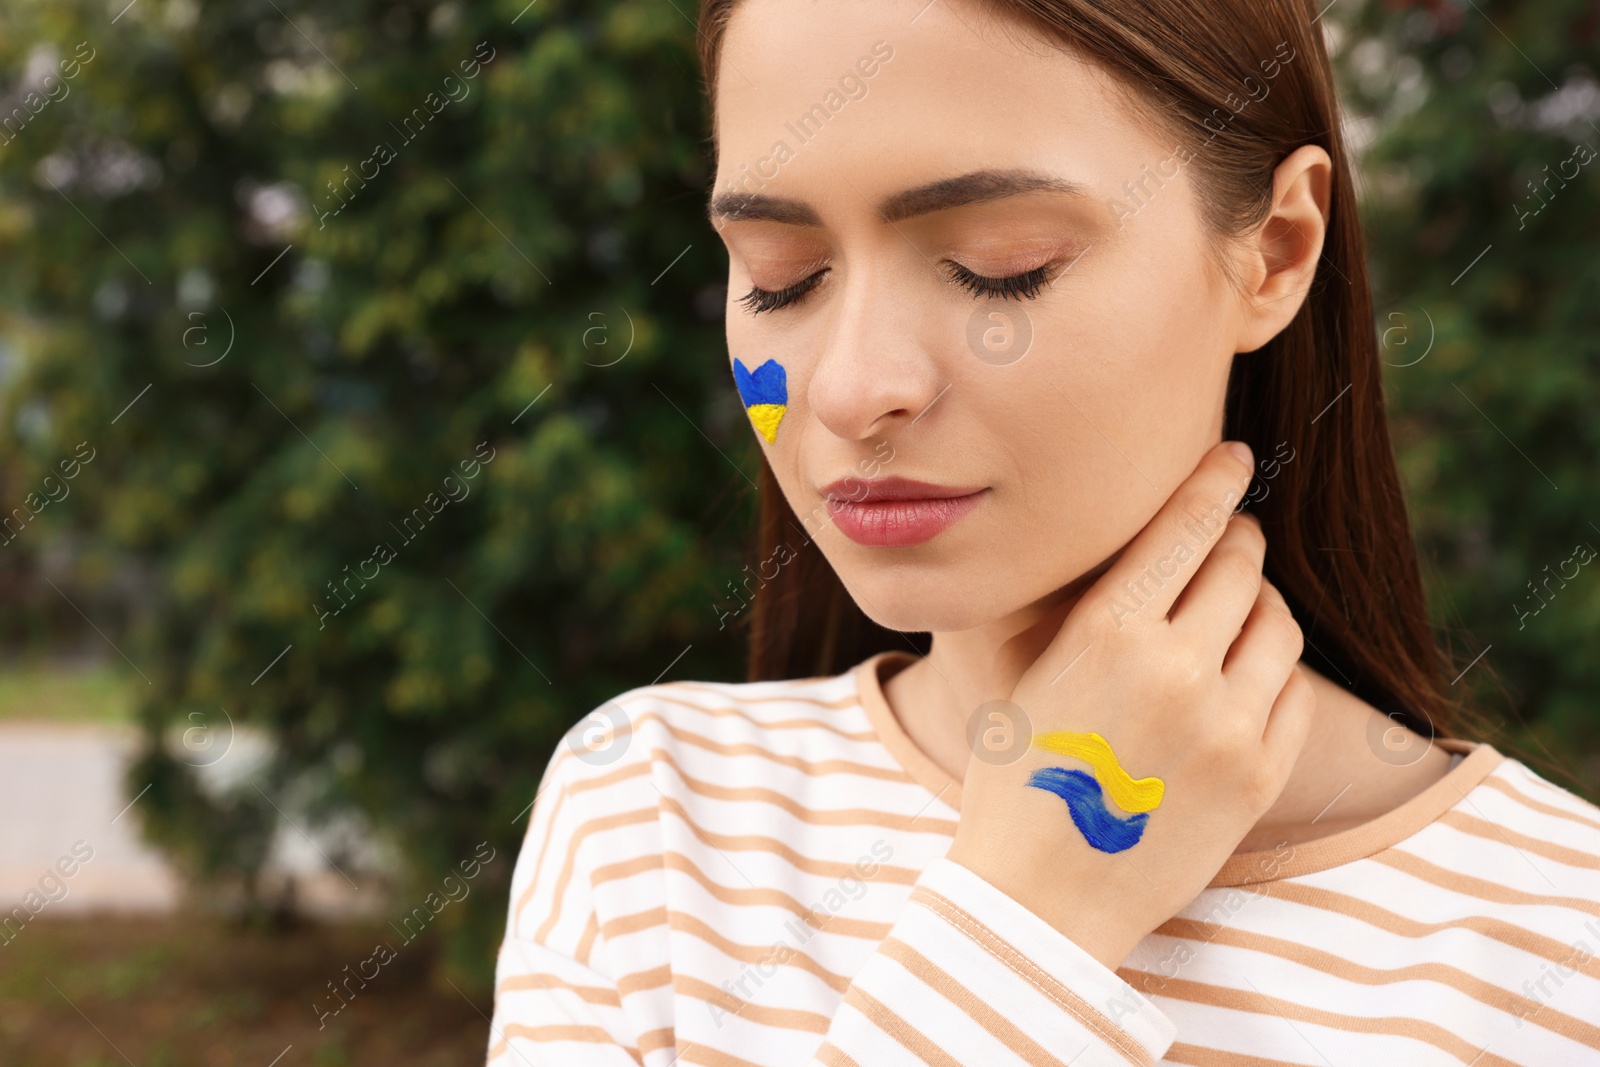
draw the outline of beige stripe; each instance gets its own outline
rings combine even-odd
[[[750,755],[796,769],[811,777],[832,774],[849,774],[895,782],[912,782],[902,769],[867,764],[843,759],[829,759],[810,761],[794,755],[774,752],[768,748],[754,742],[746,741],[731,743],[718,742],[669,722],[659,713],[651,711],[640,714],[632,720],[634,729],[650,719],[659,722],[663,728],[676,739],[703,749],[727,756]],[[628,730],[618,730],[616,737],[627,736]]]
[[[1584,898],[1553,894],[1530,893],[1450,870],[1398,849],[1389,849],[1369,857],[1374,861],[1382,863],[1431,884],[1459,893],[1498,903],[1551,905],[1569,908],[1585,914],[1593,914],[1595,902],[1592,898]]]
[[[629,737],[634,726],[651,719],[660,722],[673,737],[695,746],[723,755],[756,755],[797,769],[814,776],[837,773],[851,773],[898,782],[913,781],[902,769],[881,767],[834,759],[810,762],[791,755],[774,753],[751,742],[723,744],[668,723],[658,712],[644,712],[633,720],[633,725],[618,731],[614,739]],[[650,772],[649,764],[629,763],[603,775],[567,783],[558,796],[550,820],[551,826],[567,794],[605,786]],[[546,777],[552,777],[560,766],[578,755],[571,749],[563,745],[550,764]],[[543,852],[542,848],[534,870],[543,870]],[[529,834],[533,829],[534,817],[530,817]],[[655,747],[651,753],[665,751]],[[767,725],[751,719],[758,726]]]
[[[1575,801],[1587,809],[1593,809],[1600,812],[1594,804],[1564,788],[1540,776],[1531,768],[1519,762],[1517,766],[1517,780],[1536,790],[1568,803]]]
[[[597,986],[583,986],[574,984],[552,973],[540,972],[513,975],[509,976],[496,985],[495,998],[506,992],[537,989],[560,989],[574,993],[587,1002],[620,1007],[620,997],[615,989]]]
[[[810,775],[851,773],[898,782],[914,782],[902,768],[864,764],[840,759],[830,759],[812,763],[793,755],[774,752],[754,742],[721,743],[700,733],[669,721],[662,713],[652,710],[631,717],[631,724],[618,729],[613,736],[613,744],[619,744],[645,722],[656,721],[676,739],[724,755],[752,755],[797,768]],[[577,756],[575,751],[563,745],[546,773],[553,773],[560,763]],[[786,720],[788,726],[779,728],[799,728],[817,725],[810,720]],[[759,729],[770,725],[742,715]],[[720,709],[727,715],[741,716],[737,709]],[[715,715],[719,710],[695,707],[699,710]],[[860,740],[877,740],[876,735],[864,736]]]
[[[623,936],[658,926],[666,925],[668,921],[668,910],[663,904],[637,912],[615,917],[606,921],[600,929],[607,940],[615,940]]]
[[[550,843],[555,835],[551,831],[566,799],[570,783],[556,793],[551,812],[546,823],[546,830],[539,844],[535,864],[530,870],[529,882],[517,899],[512,911],[512,928],[519,928],[523,910],[539,887],[539,875],[544,870],[545,856]],[[539,804],[542,795],[537,792],[530,812],[528,830],[524,837],[522,848],[524,852],[531,845],[536,822],[540,815]],[[546,778],[552,781],[551,773],[547,772]]]
[[[961,1063],[947,1053],[912,1024],[858,986],[852,984],[844,1000],[871,1021],[881,1030],[932,1067],[964,1067]]]
[[[892,924],[847,918],[841,915],[829,915],[818,906],[804,907],[793,897],[776,889],[725,886],[710,878],[686,855],[672,850],[662,854],[647,856],[598,869],[591,880],[597,885],[613,877],[621,877],[613,870],[633,867],[636,863],[648,866],[661,866],[684,873],[696,881],[710,894],[723,903],[741,906],[775,906],[791,912],[814,929],[821,931],[879,942],[889,931]]]
[[[829,1041],[825,1041],[816,1051],[814,1058],[822,1063],[826,1067],[862,1067],[855,1060],[840,1050]]]
[[[648,852],[629,859],[594,868],[590,873],[589,880],[591,887],[596,887],[608,881],[630,877],[643,872],[663,869],[662,853]]]
[[[638,776],[649,772],[649,764],[623,766],[596,778],[566,783],[557,794],[551,813],[546,823],[546,832],[543,836],[528,885],[519,897],[514,913],[518,916],[537,890],[539,873],[545,870],[545,856],[549,845],[556,835],[551,831],[568,795],[572,793],[605,786],[624,779]],[[533,833],[538,814],[536,793],[535,810],[530,814],[528,832],[524,839],[524,849]],[[561,755],[572,757],[572,750],[563,748]],[[547,776],[554,781],[554,767]]]
[[[658,807],[652,807],[614,813],[593,818],[579,826],[570,836],[562,868],[554,886],[549,914],[532,939],[544,944],[559,918],[566,889],[574,873],[576,853],[589,835],[611,829],[655,821],[659,818]],[[530,880],[530,885],[518,903],[518,914],[534,890],[534,883]]]
[[[1568,820],[1590,829],[1600,831],[1600,819],[1596,819],[1529,797],[1500,775],[1486,780],[1485,784],[1496,789],[1530,810]],[[1560,794],[1565,799],[1582,800],[1570,794]]]
[[[627,1052],[642,1067],[642,1057],[637,1049],[617,1043],[606,1030],[599,1027],[569,1024],[532,1026],[516,1023],[507,1023],[502,1031],[506,1043],[515,1038],[523,1038],[539,1043],[565,1041],[607,1045]]]
[[[699,712],[716,717],[735,717],[743,719],[760,729],[820,729],[854,742],[875,742],[877,738],[873,731],[849,732],[821,717],[788,719],[767,721],[755,718],[736,705],[712,706],[662,696],[656,698],[658,702],[687,707]],[[756,701],[746,700],[742,703],[752,703]],[[785,698],[786,702],[793,698]]]
[[[735,699],[742,703],[764,703],[793,702],[804,703],[831,710],[839,710],[859,706],[860,702],[855,693],[848,693],[828,701],[796,694],[792,695],[786,693],[764,696],[746,696],[742,694],[734,695],[725,690],[715,688],[714,684],[684,680],[667,683],[659,688],[685,689],[709,693],[729,699]],[[797,689],[805,684],[807,680],[792,679],[787,681],[792,682]]]
[[[625,997],[638,992],[664,987],[673,983],[674,977],[670,964],[628,974],[619,978],[616,983],[619,995]]]
[[[773,753],[753,743],[723,744],[711,741],[667,723],[657,712],[647,712],[636,718],[635,725],[653,717],[675,738],[723,755],[756,755],[799,770],[808,775],[850,773],[893,781],[910,781],[902,770],[876,767],[845,760],[807,761],[795,756]],[[640,762],[614,770],[596,778],[567,784],[558,797],[548,825],[552,826],[568,793],[609,785],[621,780],[649,773],[652,764]],[[570,848],[553,898],[552,911],[535,939],[542,941],[559,916],[560,898],[571,875],[570,867],[574,849]],[[547,834],[535,862],[535,875],[519,898],[515,911],[519,915],[538,887],[537,872],[544,870],[545,848],[554,834]],[[617,738],[625,736],[629,731],[618,731]],[[573,750],[563,749],[563,755],[570,755]],[[533,821],[530,817],[530,834]]]
[[[913,832],[941,833],[953,837],[957,825],[955,821],[920,815],[909,815],[867,808],[819,809],[804,806],[785,793],[757,786],[727,786],[689,776],[668,750],[653,747],[650,754],[652,760],[658,760],[671,766],[692,792],[716,799],[739,802],[760,802],[776,806],[808,824],[830,826],[864,826]]]
[[[1068,1067],[1064,1062],[1051,1054],[1003,1015],[964,986],[931,960],[897,937],[890,937],[883,942],[879,951],[902,965],[925,985],[958,1006],[996,1039],[1033,1067]]]
[[[1475,1067],[1522,1067],[1517,1064],[1472,1045],[1436,1024],[1423,1020],[1397,1016],[1371,1017],[1350,1015],[1302,1005],[1282,998],[1253,991],[1216,986],[1184,979],[1170,979],[1164,997],[1265,1016],[1276,1016],[1292,1022],[1303,1022],[1351,1032],[1407,1038],[1427,1043]]]
[[[828,1031],[831,1021],[828,1016],[808,1011],[767,1006],[743,1000],[712,984],[679,972],[672,977],[672,986],[675,993],[713,1004],[729,1014],[754,1022],[778,1028],[824,1034]]]
[[[1173,917],[1154,932],[1197,942],[1223,944],[1270,955],[1319,971],[1345,981],[1368,986],[1380,986],[1410,980],[1431,981],[1454,989],[1494,1009],[1521,1017],[1529,1017],[1540,1010],[1540,1003],[1518,993],[1512,992],[1454,966],[1431,961],[1384,969],[1366,966],[1306,944],[1221,925]],[[1600,1027],[1552,1009],[1539,1014],[1539,1023],[1545,1028],[1592,1048],[1600,1049]],[[1134,974],[1145,978],[1142,988],[1152,995],[1160,995],[1166,977],[1118,967],[1118,974],[1134,985]]]
[[[909,899],[927,907],[975,941],[1058,1006],[1078,1019],[1091,1033],[1123,1055],[1131,1063],[1143,1067],[1154,1062],[1153,1054],[1071,989],[1046,972],[1020,951],[970,913],[943,895],[920,884],[912,892]]]
[[[660,805],[676,813],[702,841],[723,851],[764,852],[782,857],[798,870],[832,879],[861,876],[855,865],[851,864],[808,857],[775,838],[749,834],[732,835],[709,831],[693,820],[677,799],[661,795]],[[918,879],[919,871],[910,868],[880,864],[870,880],[910,886]]]
[[[665,1027],[645,1032],[639,1037],[638,1045],[642,1057],[658,1049],[665,1048],[674,1048],[676,1043],[674,1027]]]
[[[691,1043],[685,1045],[679,1054],[678,1059],[671,1062],[696,1063],[712,1067],[766,1067],[766,1066],[710,1047]]]
[[[1161,1063],[1181,1064],[1193,1067],[1302,1067],[1301,1064],[1199,1046],[1181,1042],[1176,1042],[1170,1046]]]
[[[789,952],[782,962],[774,960],[774,945],[748,945],[732,941],[692,914],[678,910],[670,910],[668,923],[671,929],[696,937],[720,950],[724,955],[743,963],[757,964],[764,963],[793,966],[812,974],[842,995],[850,984],[850,979],[827,969],[814,959],[793,946],[788,946]]]
[[[580,938],[575,950],[576,960],[588,967],[594,943],[599,930],[599,923],[596,915],[591,911],[583,934]]]
[[[1288,881],[1257,884],[1254,888],[1260,893],[1304,906],[1340,914],[1393,934],[1410,938],[1421,938],[1443,930],[1457,929],[1466,930],[1536,956],[1577,969],[1596,978],[1600,978],[1600,957],[1593,957],[1579,965],[1571,963],[1573,946],[1497,918],[1475,915],[1435,922],[1425,922],[1403,916],[1365,900],[1327,889]]]
[[[1461,811],[1449,811],[1438,820],[1466,833],[1485,839],[1508,844],[1512,846],[1570,866],[1600,870],[1600,856],[1576,850],[1499,825]]]
[[[764,852],[780,856],[799,870],[833,879],[853,877],[859,880],[909,885],[915,882],[919,873],[913,869],[880,864],[870,879],[865,878],[854,864],[814,859],[798,852],[777,839],[756,835],[726,835],[706,830],[693,820],[675,799],[662,796],[657,806],[673,810],[703,842],[725,851]],[[572,875],[572,863],[578,846],[589,833],[645,821],[642,814],[654,814],[649,808],[598,817],[582,825],[573,833],[566,863],[557,882],[555,901],[557,906]],[[591,888],[613,879],[626,877],[664,865],[663,854],[647,853],[595,869],[587,882]],[[541,941],[553,924],[553,915],[533,940]]]
[[[689,913],[657,907],[606,921],[605,935],[608,940],[659,926],[665,926],[700,939],[742,963],[770,963],[774,966],[794,966],[817,976],[831,988],[842,994],[850,985],[849,977],[833,973],[805,953],[791,946],[786,960],[774,960],[772,945],[747,945],[728,939]],[[666,985],[665,978],[655,984]],[[628,989],[621,992],[628,993],[636,991]]]

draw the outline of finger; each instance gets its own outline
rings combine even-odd
[[[1242,512],[1230,521],[1217,544],[1180,595],[1168,614],[1171,625],[1189,639],[1212,648],[1217,662],[1222,659],[1242,629],[1260,594],[1266,542],[1258,518]]]
[[[1175,600],[1218,541],[1253,476],[1253,464],[1234,455],[1223,442],[1203,456],[1193,473],[1184,481],[1085,596],[1095,610],[1107,612],[1119,630],[1130,617],[1165,619]]]
[[[1292,670],[1269,713],[1263,736],[1266,764],[1276,768],[1285,782],[1307,740],[1315,715],[1317,703],[1316,691],[1305,668],[1297,664]]]
[[[1277,588],[1263,577],[1257,599],[1223,662],[1222,673],[1242,706],[1269,708],[1295,668],[1303,647],[1303,635]]]

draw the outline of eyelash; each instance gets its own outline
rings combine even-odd
[[[1048,263],[1018,274],[1000,278],[983,276],[958,263],[950,262],[949,269],[951,280],[977,297],[1035,299],[1054,264]],[[765,290],[755,286],[739,300],[752,315],[793,305],[820,282],[827,271],[821,271],[780,290]]]

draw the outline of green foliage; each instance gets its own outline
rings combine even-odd
[[[258,724],[279,741],[263,793],[309,797],[315,811],[360,810],[375,835],[407,857],[416,894],[433,888],[485,839],[499,850],[466,905],[440,917],[460,968],[485,978],[503,925],[504,889],[541,771],[568,726],[603,701],[672,667],[676,676],[737,677],[742,651],[710,607],[746,521],[743,478],[701,437],[755,470],[722,358],[720,252],[703,218],[707,168],[692,26],[669,5],[598,3],[481,4],[142,1],[119,16],[99,3],[8,5],[0,16],[0,84],[17,86],[31,62],[68,87],[0,146],[0,304],[11,379],[4,397],[10,487],[18,498],[82,441],[97,451],[64,499],[15,540],[7,566],[36,564],[46,544],[71,545],[74,599],[134,663],[149,752],[129,773],[150,833],[200,875],[249,881],[278,815],[253,788],[223,800],[198,787],[186,753],[159,739],[202,721]],[[46,65],[75,55],[87,57],[69,80]]]
[[[1600,547],[1600,423],[1593,410],[1600,393],[1600,268],[1593,255],[1600,244],[1600,16],[1582,0],[1544,0],[1536,4],[1390,10],[1367,5],[1345,51],[1346,103],[1354,112],[1379,119],[1381,134],[1365,153],[1364,219],[1371,243],[1378,328],[1385,338],[1386,382],[1412,514],[1440,624],[1455,638],[1462,663],[1490,649],[1459,683],[1507,717],[1508,730],[1493,742],[1592,797],[1600,800],[1600,662],[1593,654],[1600,625],[1600,562],[1579,562]],[[1490,685],[1485,666],[1510,690],[1503,694]]]

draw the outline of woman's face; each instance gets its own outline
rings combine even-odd
[[[1040,602],[1116,554],[1220,438],[1227,371],[1244,338],[1241,298],[1214,267],[1189,172],[1174,156],[1175,143],[1151,134],[1098,70],[1021,31],[1005,33],[965,0],[743,0],[727,29],[717,81],[718,158],[711,214],[731,256],[726,328],[731,358],[751,372],[772,360],[783,367],[788,401],[772,441],[757,437],[804,531],[791,531],[791,549],[813,538],[863,610],[883,626],[906,631],[968,630]],[[844,479],[839,495],[859,499],[871,478],[927,481],[966,498],[940,507],[865,506],[856,525],[833,513],[825,487]],[[750,391],[747,404],[774,400]]]

